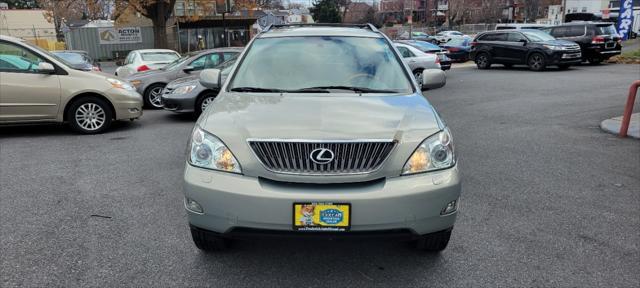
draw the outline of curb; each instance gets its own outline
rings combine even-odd
[[[622,120],[622,116],[618,116],[620,117],[615,117],[601,121],[600,128],[606,132],[618,135],[619,134]],[[636,139],[640,139],[640,113],[635,113],[631,115],[631,120],[628,131],[628,136]]]

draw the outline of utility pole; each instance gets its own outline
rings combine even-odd
[[[565,19],[567,12],[566,13],[567,9],[566,5],[567,1],[567,0],[563,0],[562,9],[562,16],[561,23],[564,23],[565,21]]]

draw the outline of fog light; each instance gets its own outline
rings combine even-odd
[[[185,198],[185,208],[190,211],[196,213],[202,214],[203,212],[203,210],[201,206],[195,201],[189,198]]]
[[[456,211],[458,202],[459,201],[455,200],[450,202],[442,209],[441,214],[441,215],[445,215],[450,214]]]

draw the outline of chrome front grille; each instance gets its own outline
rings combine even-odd
[[[267,140],[251,139],[247,141],[257,157],[267,170],[278,173],[293,174],[326,175],[361,174],[374,172],[380,168],[395,146],[395,142],[391,140],[347,140],[329,141],[293,140]],[[328,149],[327,155],[333,155],[332,160],[324,164],[320,164],[313,160],[311,155],[313,151],[319,149]]]

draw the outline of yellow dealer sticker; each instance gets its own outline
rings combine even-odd
[[[319,231],[338,232],[349,231],[351,223],[350,220],[351,205],[347,203],[294,203],[293,216],[293,229],[297,231]]]

